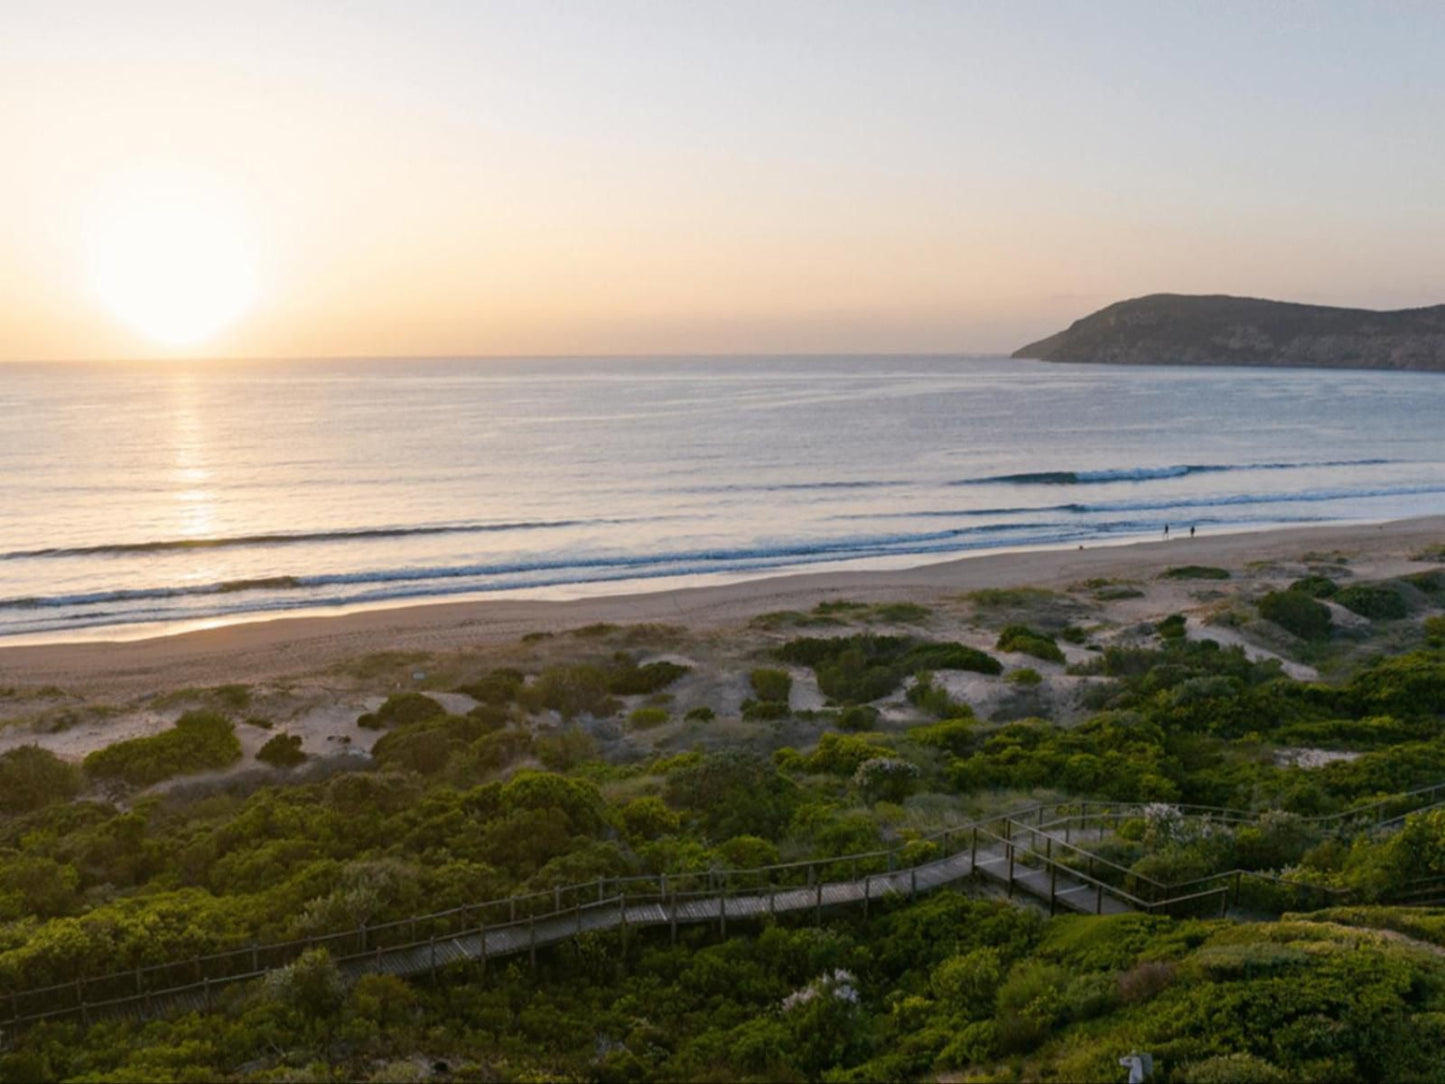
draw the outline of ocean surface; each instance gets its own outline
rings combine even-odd
[[[495,359],[0,365],[0,637],[133,634],[268,614],[519,590],[549,596],[651,587],[834,564],[916,564],[981,550],[1110,542],[1196,528],[1203,533],[1325,521],[1374,520],[1445,512],[1445,375],[1338,371],[1071,366],[982,357],[882,357]]]

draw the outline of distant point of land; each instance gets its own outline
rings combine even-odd
[[[1428,371],[1445,371],[1445,305],[1394,311],[1379,311],[1310,305],[1221,295],[1205,296],[1158,294],[1116,303],[1079,320],[1061,332],[1017,350],[1012,357],[1049,361],[1149,365],[1257,366],[1343,368]]]

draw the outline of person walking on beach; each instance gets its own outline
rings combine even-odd
[[[1196,529],[1194,525],[1191,525],[1189,532],[1189,536],[1191,539],[1195,537],[1195,531]]]
[[[1163,534],[1166,539],[1167,539],[1169,535],[1169,527],[1167,523],[1164,525]]]

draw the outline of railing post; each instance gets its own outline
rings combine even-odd
[[[1007,892],[1008,898],[1012,899],[1014,895],[1014,876],[1015,848],[1011,839],[1006,845],[1007,853]]]
[[[1227,917],[1228,910],[1229,890],[1227,884],[1220,892],[1221,905],[1220,912],[1220,917],[1223,918]]]
[[[625,962],[629,938],[629,931],[627,917],[626,891],[624,887],[619,896],[620,921],[622,944],[622,955]]]
[[[727,917],[726,910],[728,896],[730,888],[730,879],[727,873],[724,871],[722,891],[719,897],[720,919],[720,936],[726,937],[726,921]]]
[[[977,861],[978,839],[978,829],[975,825],[972,831],[972,840],[970,856],[970,872],[976,871]]]
[[[864,918],[867,919],[869,914],[871,891],[871,875],[865,875],[864,882]]]
[[[821,883],[815,883],[815,925],[821,925],[821,912],[823,891]]]
[[[1102,914],[1103,888],[1102,883],[1096,883],[1096,909],[1095,914],[1098,915]]]
[[[1050,890],[1049,911],[1051,918],[1056,912],[1056,890],[1057,866],[1050,863]]]
[[[1235,872],[1233,889],[1234,893],[1234,905],[1238,907],[1240,898],[1242,873],[1238,871]]]

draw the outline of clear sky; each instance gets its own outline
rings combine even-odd
[[[1445,3],[1014,1],[920,3],[747,0],[273,3],[0,1],[0,358],[256,355],[1007,351],[1113,300],[1155,291],[1220,292],[1386,308],[1445,302]],[[185,338],[196,311],[206,328],[185,345],[166,345],[163,329]]]

